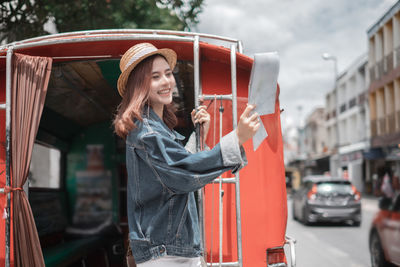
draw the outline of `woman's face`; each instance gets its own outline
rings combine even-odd
[[[161,106],[172,103],[172,92],[175,87],[176,83],[171,69],[165,58],[161,56],[157,56],[153,61],[151,77],[149,97],[151,105],[154,107]]]

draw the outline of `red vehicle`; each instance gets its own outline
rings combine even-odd
[[[120,73],[118,66],[122,54],[130,47],[140,42],[149,42],[157,47],[170,48],[178,52],[178,62],[174,73],[177,84],[175,102],[178,106],[178,132],[186,136],[193,131],[193,126],[185,114],[199,104],[199,97],[203,98],[212,118],[207,145],[212,148],[218,141],[218,136],[226,134],[236,127],[237,117],[246,106],[253,59],[243,54],[242,42],[231,38],[187,32],[124,29],[66,33],[39,37],[0,46],[0,209],[5,219],[0,220],[0,266],[98,266],[121,267],[129,233],[126,212],[126,191],[125,142],[117,138],[110,127],[114,112],[121,99],[116,89],[116,82]],[[280,122],[279,87],[273,100],[274,113],[261,117],[269,135],[254,152],[251,141],[245,144],[249,165],[235,176],[227,173],[198,193],[199,215],[202,226],[206,259],[211,266],[286,266],[283,245],[294,243],[285,237],[287,214],[283,146]],[[290,264],[294,266],[294,250]]]
[[[393,198],[381,198],[379,202],[379,210],[374,219],[370,230],[369,239],[369,244],[371,259],[371,263],[372,267],[377,267],[394,266],[391,264],[400,265],[400,194]]]

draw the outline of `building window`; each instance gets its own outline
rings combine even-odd
[[[349,109],[350,109],[356,105],[356,98],[355,97],[353,98],[349,101]]]
[[[342,113],[346,111],[346,104],[342,104],[340,107],[340,113]]]
[[[35,143],[32,154],[32,158],[30,167],[29,180],[29,186],[37,188],[51,188],[55,189],[60,188],[61,166],[61,151],[57,149],[45,146]]]
[[[358,100],[359,105],[363,105],[366,100],[366,96],[365,93],[361,93],[360,95],[359,93]]]

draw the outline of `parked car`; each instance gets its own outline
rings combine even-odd
[[[320,175],[316,175],[312,176],[307,176],[303,178],[302,183],[299,189],[293,192],[292,199],[293,197],[293,218],[296,220],[300,220],[307,225],[316,222],[344,222],[351,221],[356,226],[360,226],[361,222],[361,194],[350,181],[343,179]]]
[[[372,223],[369,235],[369,244],[371,259],[371,267],[377,267],[392,266],[392,264],[400,266],[400,193],[397,197],[389,198],[384,197],[379,200],[379,207],[380,209],[377,213]]]

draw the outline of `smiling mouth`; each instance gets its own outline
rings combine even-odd
[[[169,89],[163,89],[158,91],[157,93],[160,94],[166,94],[170,92],[172,90],[168,88]]]

